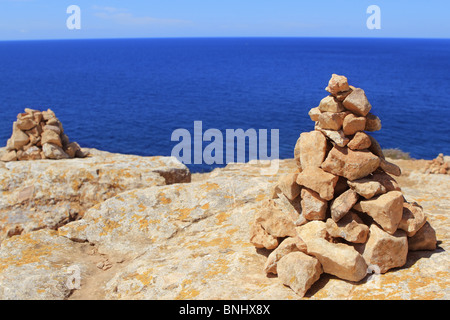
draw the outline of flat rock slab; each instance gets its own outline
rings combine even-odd
[[[113,154],[92,149],[88,149],[92,155],[87,158],[81,159],[24,161],[5,163],[4,167],[0,167],[0,241],[5,238],[25,232],[46,228],[54,229],[80,217],[92,206],[127,190],[165,184],[186,182],[190,182],[190,171],[174,157],[142,157],[130,155]]]
[[[45,299],[274,299],[299,299],[296,294],[276,277],[267,277],[263,269],[270,251],[255,248],[249,241],[251,223],[260,207],[271,195],[271,188],[281,175],[291,171],[296,165],[294,160],[280,161],[281,169],[277,176],[261,176],[257,165],[237,164],[210,173],[190,184],[162,185],[124,192],[90,209],[82,220],[71,223],[60,229],[58,234],[53,231],[43,230],[10,238],[0,246],[0,298]],[[323,273],[320,278],[306,293],[305,298],[314,299],[450,299],[449,237],[450,223],[448,216],[450,201],[447,190],[450,186],[450,177],[440,178],[438,187],[433,179],[410,175],[421,183],[402,188],[408,201],[416,201],[423,207],[431,224],[437,230],[438,250],[409,252],[406,265],[399,269],[393,269],[384,274],[367,277],[356,283],[344,281]],[[67,269],[75,264],[80,266],[81,286],[79,290],[67,290],[63,287],[69,277]],[[110,269],[100,270],[97,264],[106,260],[112,265]],[[84,244],[70,239],[87,240]],[[32,295],[26,292],[34,286]]]

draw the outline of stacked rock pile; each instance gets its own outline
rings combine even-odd
[[[250,240],[255,247],[272,250],[265,264],[265,272],[277,274],[280,280],[302,297],[323,272],[348,281],[360,282],[369,272],[384,273],[393,268],[400,267],[406,263],[408,250],[434,250],[436,246],[436,235],[420,206],[406,201],[399,186],[393,177],[401,174],[400,167],[386,161],[380,146],[375,139],[364,132],[381,130],[381,120],[370,112],[372,107],[362,89],[349,86],[346,77],[333,74],[326,89],[330,94],[321,101],[318,107],[311,109],[309,115],[315,123],[315,131],[301,133],[294,150],[298,170],[282,177],[274,187],[272,198],[261,207],[252,226]]]
[[[65,159],[78,157],[82,158],[87,156],[76,142],[70,142],[68,137],[64,132],[63,127],[53,111],[49,109],[46,111],[40,111],[29,109],[25,109],[25,113],[18,114],[17,119],[13,124],[13,132],[11,138],[7,141],[6,152],[0,160],[5,162],[23,160],[58,159]]]
[[[438,155],[438,157],[428,162],[424,169],[423,170],[424,173],[431,174],[450,174],[450,161],[449,157],[445,157],[442,153]]]

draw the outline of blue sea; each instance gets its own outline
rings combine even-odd
[[[144,39],[21,41],[0,42],[0,145],[5,145],[11,134],[13,121],[24,108],[44,109],[51,108],[62,122],[71,141],[76,141],[82,146],[114,152],[147,156],[162,155],[167,157],[178,142],[171,141],[172,132],[179,127],[193,132],[194,121],[203,121],[203,129],[216,128],[225,133],[225,129],[279,129],[280,158],[292,158],[296,141],[301,132],[313,130],[314,124],[308,117],[309,109],[318,105],[321,99],[327,95],[325,88],[332,73],[346,75],[351,85],[364,89],[373,107],[372,112],[381,118],[383,127],[381,131],[374,134],[383,148],[399,148],[415,158],[432,159],[440,153],[450,155],[450,40],[401,39],[291,38],[193,38],[189,39]],[[218,165],[188,165],[193,172],[209,171]]]

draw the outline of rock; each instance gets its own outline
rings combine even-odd
[[[277,248],[279,244],[278,241],[277,237],[271,235],[264,230],[260,223],[255,223],[251,225],[250,234],[250,242],[257,248],[265,248],[270,250],[275,249]]]
[[[297,235],[295,228],[295,224],[291,217],[281,210],[278,207],[273,200],[269,200],[268,204],[262,207],[257,216],[255,222],[256,223],[261,225],[267,233],[275,237],[287,237],[289,236],[293,237]]]
[[[90,149],[92,156],[84,159],[26,161],[10,162],[6,163],[7,170],[0,170],[0,243],[7,235],[8,231],[18,226],[26,233],[39,229],[46,228],[55,229],[75,219],[80,219],[89,208],[124,191],[152,186],[186,182],[190,181],[191,175],[188,168],[172,157],[144,157],[116,154]]]
[[[315,239],[306,243],[307,245],[308,254],[317,258],[321,264],[325,273],[334,275],[341,279],[351,281],[357,282],[363,279],[367,273],[367,266],[363,257],[352,247],[348,245],[339,243],[337,244],[331,243],[324,239]]]
[[[357,115],[366,117],[370,111],[372,107],[367,98],[365,94],[364,90],[363,90],[359,88],[355,88],[345,99],[343,102],[343,106],[348,110]]]
[[[292,174],[283,175],[279,180],[277,185],[279,189],[289,200],[293,200],[300,195],[301,188],[300,187],[296,182],[296,181],[298,174],[296,173],[290,173]]]
[[[333,95],[337,95],[340,92],[344,92],[350,90],[350,89],[347,78],[345,76],[341,76],[334,73],[329,81],[327,88],[326,86],[326,91],[327,91]]]
[[[317,131],[312,131],[310,132],[306,132],[301,134],[299,140],[299,155],[301,167],[304,169],[309,166],[320,167],[325,158],[327,150],[327,141],[325,137],[321,132]]]
[[[278,198],[273,200],[277,208],[284,212],[286,214],[296,223],[299,218],[300,218],[301,212],[301,201],[300,197],[295,198],[294,200],[290,200],[283,194],[279,194]]]
[[[332,219],[328,219],[326,223],[326,229],[329,235],[335,238],[342,238],[348,242],[357,243],[364,243],[367,241],[367,237],[369,233],[369,227],[363,223],[356,213],[350,212],[337,222]]]
[[[300,237],[296,236],[297,237],[290,237],[285,239],[281,243],[269,256],[264,266],[264,269],[267,274],[272,273],[277,275],[277,265],[280,259],[292,252],[296,252],[300,251],[306,254],[307,250],[306,245]]]
[[[27,145],[30,140],[27,134],[26,134],[21,130],[18,128],[16,123],[14,123],[13,128],[13,133],[11,137],[11,144],[14,149],[17,150],[21,149],[23,146]]]
[[[308,220],[325,220],[328,206],[328,202],[320,197],[318,193],[304,187],[301,191],[301,201],[302,213],[304,217]]]
[[[397,182],[388,174],[384,172],[380,171],[375,171],[371,177],[371,179],[378,182],[385,188],[387,192],[392,191],[401,191],[401,189]]]
[[[335,175],[327,172],[319,168],[310,166],[305,168],[302,172],[298,174],[297,179],[297,183],[318,193],[320,197],[325,200],[329,200],[333,199],[334,189],[336,185],[339,178]]]
[[[390,234],[384,231],[374,224],[370,225],[370,231],[369,238],[364,248],[363,257],[368,265],[377,266],[380,272],[384,273],[393,268],[401,267],[406,263],[408,250],[408,243],[406,233],[400,230]]]
[[[26,160],[40,160],[41,158],[41,151],[38,147],[34,146],[33,146],[23,151],[25,152],[21,152],[21,156],[17,159],[21,161]]]
[[[0,161],[8,162],[12,161],[16,161],[18,160],[17,156],[17,152],[14,150],[13,150],[6,153],[1,156]]]
[[[436,232],[433,228],[429,222],[426,222],[413,236],[408,238],[408,247],[410,251],[429,250],[435,250],[437,243]]]
[[[344,147],[347,145],[350,140],[346,137],[342,130],[335,131],[333,130],[328,130],[320,128],[320,126],[316,125],[314,130],[317,130],[321,132],[327,137],[333,141],[334,143],[340,147]]]
[[[398,228],[402,230],[406,231],[408,237],[414,236],[419,229],[426,223],[426,216],[423,211],[423,208],[416,203],[412,203],[404,202],[403,205],[403,211],[402,218],[400,221]]]
[[[371,140],[369,136],[363,132],[357,132],[350,142],[347,145],[347,147],[353,150],[362,150],[370,148],[371,144]]]
[[[43,149],[42,149],[44,154],[47,159],[61,160],[62,159],[68,159],[69,157],[64,151],[62,148],[57,145],[50,143],[47,143],[43,144]],[[51,131],[46,131],[49,132],[53,132]]]
[[[311,120],[315,122],[319,120],[319,115],[320,117],[321,112],[319,108],[320,107],[314,107],[316,108],[312,108],[309,112],[308,115],[309,115]]]
[[[336,131],[341,129],[344,120],[343,119],[343,114],[339,113],[325,112],[323,112],[319,115],[318,120],[318,125],[323,129],[330,130],[334,130]]]
[[[69,157],[70,158],[74,158],[77,156],[77,152],[81,151],[81,148],[78,143],[74,142],[71,142],[73,143],[69,143],[64,149],[64,151]],[[82,156],[78,155],[79,158],[84,158],[84,156]]]
[[[82,263],[73,257],[82,255],[82,245],[74,243],[68,239],[58,236],[55,231],[45,230],[40,230],[35,232],[20,236],[16,236],[4,241],[1,246],[0,253],[0,298],[3,300],[63,300],[68,298],[73,290],[67,286],[67,282],[71,275],[68,271],[70,266],[77,268],[80,272],[86,270],[86,266]]]
[[[46,110],[48,111],[42,111],[43,120],[48,121],[53,118],[56,118],[56,116],[54,112],[50,109]]]
[[[385,157],[383,153],[382,149],[380,145],[375,138],[371,137],[373,136],[368,135],[371,140],[371,146],[369,147],[369,151],[383,159],[385,158]]]
[[[305,242],[307,247],[309,242],[314,240],[318,238],[323,239],[327,238],[326,223],[322,221],[311,221],[304,225],[297,227],[296,230],[299,237]]]
[[[389,162],[382,158],[380,158],[380,167],[384,172],[397,176],[401,176],[401,168],[396,165],[390,162]]]
[[[345,111],[345,109],[342,105],[342,103],[338,101],[335,97],[331,96],[327,96],[321,100],[319,105],[318,107],[319,111],[324,112],[330,112],[337,113]]]
[[[321,265],[318,260],[301,252],[293,252],[281,258],[281,259],[278,263],[278,274],[279,278],[283,284],[290,287],[295,293],[301,297],[303,297],[309,289],[320,277],[323,272]]]
[[[387,232],[391,235],[395,233],[402,218],[403,212],[403,201],[404,203],[403,194],[399,191],[391,191],[387,193],[379,196],[370,200],[364,200],[355,205],[354,209],[358,211],[367,213],[370,216]]]
[[[366,150],[356,151],[346,148],[335,146],[328,154],[328,155],[324,162],[322,163],[321,168],[326,171],[335,175],[342,176],[351,181],[366,177],[377,169],[380,163],[380,158]]]
[[[358,132],[364,131],[366,126],[366,118],[364,117],[358,117],[353,114],[354,113],[349,113],[344,119],[343,124],[343,131],[345,135],[350,136],[348,135],[353,135]]]
[[[44,131],[42,135],[41,142],[43,146],[46,144],[52,144],[62,148],[62,142],[60,136],[55,132],[51,130],[46,130],[48,131]]]
[[[366,117],[366,125],[364,130],[372,132],[381,130],[381,121],[378,117],[373,114],[369,112]]]
[[[349,189],[336,198],[331,204],[331,216],[334,221],[337,222],[349,212],[352,207],[356,204],[359,198],[358,194],[354,191],[351,189]]]
[[[33,129],[37,124],[33,121],[32,117],[22,118],[17,120],[17,128],[23,131],[27,131]]]
[[[279,278],[273,276],[267,277],[263,269],[269,252],[256,248],[248,242],[251,225],[262,201],[270,197],[270,187],[276,183],[280,175],[296,171],[294,159],[280,160],[280,172],[273,176],[260,176],[261,164],[232,164],[209,173],[194,175],[194,183],[153,186],[155,182],[141,181],[142,186],[110,198],[105,204],[99,205],[82,219],[58,230],[63,236],[55,234],[47,241],[41,239],[41,233],[49,230],[34,231],[31,235],[40,234],[20,248],[18,242],[29,233],[12,237],[10,245],[0,248],[0,299],[29,297],[49,299],[50,293],[67,281],[69,266],[79,265],[81,270],[81,289],[69,291],[69,295],[52,295],[53,299],[79,299],[114,300],[118,299],[147,300],[187,299],[192,300],[216,299],[287,300],[298,298],[288,287],[283,286]],[[412,173],[401,178],[409,187],[404,188],[405,197],[419,201],[426,211],[440,241],[439,249],[434,252],[423,251],[409,252],[407,265],[379,277],[379,284],[371,278],[357,283],[349,282],[324,274],[307,294],[309,300],[337,299],[342,300],[381,299],[387,300],[448,299],[450,292],[444,280],[448,270],[449,242],[445,236],[448,232],[448,202],[444,201],[450,177]],[[168,158],[159,159],[119,155],[106,156],[92,150],[92,157],[84,159],[6,163],[7,169],[0,169],[2,182],[9,173],[21,178],[39,170],[54,186],[54,190],[44,190],[48,198],[55,198],[55,193],[83,171],[79,163],[83,162],[94,176],[98,168],[107,180],[114,174],[118,184],[123,178],[123,183],[136,182],[140,177],[135,170],[143,175],[160,162],[167,162]],[[113,262],[113,267],[107,271],[98,270],[96,263],[107,260]],[[60,205],[68,207],[68,202],[57,200],[55,204],[46,203],[47,209],[53,210]],[[44,218],[45,211],[41,209],[43,197],[35,205],[38,209],[35,215]],[[23,252],[28,257],[38,256],[39,262],[28,262],[19,258]],[[166,237],[160,236],[172,223],[178,227]],[[311,221],[295,230],[317,225],[326,225],[321,221]],[[43,180],[33,173],[28,179],[42,185]],[[105,194],[105,190],[96,189],[87,194],[94,196]],[[15,219],[22,218],[19,211],[9,210]],[[49,243],[53,243],[50,254],[42,254]],[[91,189],[95,181],[86,179],[82,189],[89,184]],[[9,186],[16,182],[7,179],[0,187]],[[70,236],[79,237],[83,242],[69,241]],[[72,170],[63,171],[58,168],[63,165]],[[311,237],[318,237],[318,231],[311,231]],[[62,278],[54,277],[56,271],[61,272]],[[128,170],[118,172],[121,166],[127,166]],[[84,204],[87,200],[82,198],[75,203]],[[1,200],[9,199],[9,195],[2,194]],[[45,171],[42,163],[51,163]],[[21,180],[17,184],[27,185]],[[129,180],[127,174],[134,174]],[[64,183],[57,179],[67,179]]]
[[[387,192],[386,188],[379,182],[375,180],[371,177],[367,178],[365,178],[352,181],[347,181],[348,184],[351,188],[353,190],[361,196],[365,198],[366,199],[370,199],[377,195],[383,194]],[[392,190],[388,190],[390,191],[394,190],[393,188]]]
[[[59,126],[53,125],[48,125],[47,123],[47,125],[43,127],[43,131],[45,132],[46,131],[53,131],[59,136],[61,133],[61,128],[60,130]]]

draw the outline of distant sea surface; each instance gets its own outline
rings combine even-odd
[[[383,148],[399,148],[415,158],[433,159],[440,153],[450,155],[450,40],[394,39],[272,38],[200,38],[195,39],[126,39],[104,40],[26,41],[0,42],[0,145],[5,145],[11,134],[13,121],[24,108],[44,109],[51,108],[62,122],[71,141],[76,141],[82,146],[120,153],[148,156],[160,155],[168,156],[177,142],[171,142],[171,133],[178,128],[184,128],[193,133],[194,121],[203,121],[203,129],[216,128],[225,133],[225,129],[280,129],[280,158],[292,158],[294,146],[301,132],[313,130],[314,124],[308,117],[309,108],[316,107],[328,93],[324,90],[332,73],[346,75],[351,85],[364,89],[373,107],[372,112],[381,118],[383,129],[374,134]],[[206,165],[189,165],[193,172],[207,171],[215,167]]]

